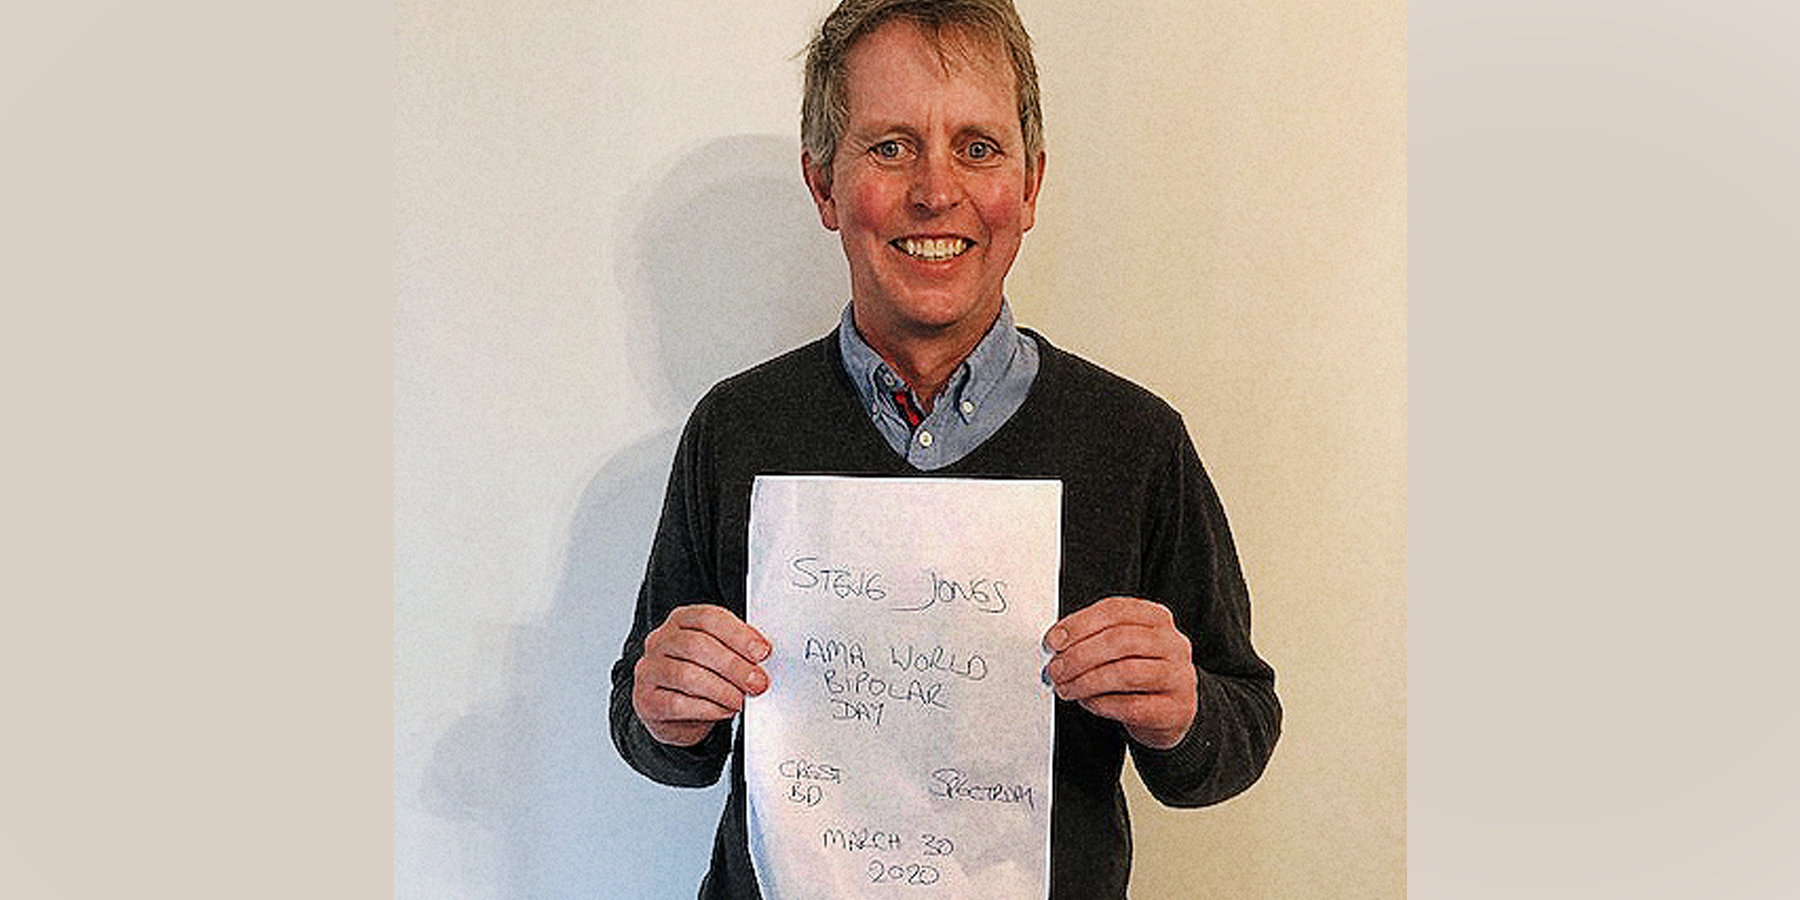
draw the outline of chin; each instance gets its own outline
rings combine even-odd
[[[923,306],[909,306],[900,311],[900,319],[915,327],[924,330],[945,330],[953,328],[966,322],[971,318],[979,315],[977,306],[961,303]]]

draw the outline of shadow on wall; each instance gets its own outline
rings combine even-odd
[[[693,403],[714,381],[829,331],[848,296],[844,264],[835,237],[822,229],[800,178],[798,142],[771,136],[739,136],[716,141],[685,157],[640,201],[632,201],[618,217],[627,228],[613,240],[619,286],[629,307],[633,368],[666,426],[603,461],[582,496],[570,527],[563,577],[548,613],[515,629],[509,645],[510,696],[502,706],[465,715],[438,741],[422,788],[430,812],[465,825],[464,855],[446,867],[482,883],[497,876],[498,896],[508,898],[692,898],[707,864],[725,789],[683,790],[656,785],[626,767],[611,744],[607,714],[611,668],[627,634],[679,427]],[[497,871],[469,857],[497,852]]]

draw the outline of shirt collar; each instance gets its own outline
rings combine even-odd
[[[1008,302],[1003,298],[1001,309],[994,325],[952,374],[939,401],[951,403],[965,421],[972,419],[987,397],[1007,374],[1018,352],[1020,338]],[[839,345],[845,368],[855,385],[865,408],[871,407],[877,400],[905,387],[910,388],[901,378],[860,335],[854,325],[853,304],[847,304],[842,314],[838,331]]]

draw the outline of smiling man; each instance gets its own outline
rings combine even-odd
[[[1045,165],[1040,138],[1027,145],[1011,68],[992,42],[962,30],[923,31],[917,23],[896,17],[869,32],[843,56],[841,112],[840,134],[824,136],[802,154],[802,170],[826,228],[839,231],[850,269],[855,329],[878,355],[892,363],[927,413],[950,375],[995,323],[1003,305],[1004,279],[1032,222]]]
[[[1171,806],[1202,806],[1233,797],[1259,778],[1280,732],[1273,672],[1251,646],[1249,600],[1222,507],[1176,411],[1146,391],[1061,350],[1013,321],[1003,283],[1033,218],[1046,166],[1035,72],[1028,36],[1008,0],[846,0],[826,19],[808,51],[801,170],[825,228],[838,232],[850,270],[851,298],[834,333],[717,385],[698,405],[680,441],[631,634],[613,671],[612,732],[622,757],[648,777],[673,785],[711,785],[732,761],[731,786],[701,898],[757,898],[747,844],[741,736],[734,744],[730,725],[746,699],[767,690],[769,641],[743,621],[750,485],[758,473],[1058,478],[1063,484],[1061,618],[1045,636],[1057,697],[1051,819],[1051,898],[1124,898],[1130,867],[1130,835],[1120,777],[1128,753],[1154,796]]]

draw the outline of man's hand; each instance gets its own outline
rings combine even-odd
[[[767,639],[728,610],[711,604],[679,607],[646,638],[645,651],[634,668],[633,708],[652,736],[662,743],[690,747],[704,739],[717,722],[727,720],[743,708],[745,695],[759,695],[769,687],[768,673],[757,664],[767,658],[771,649]]]
[[[1135,741],[1158,750],[1173,747],[1186,735],[1197,714],[1197,675],[1188,638],[1177,629],[1168,608],[1148,600],[1112,596],[1068,616],[1050,628],[1044,641],[1054,654],[1046,670],[1059,698],[1076,702],[1093,714],[1121,722]]]

